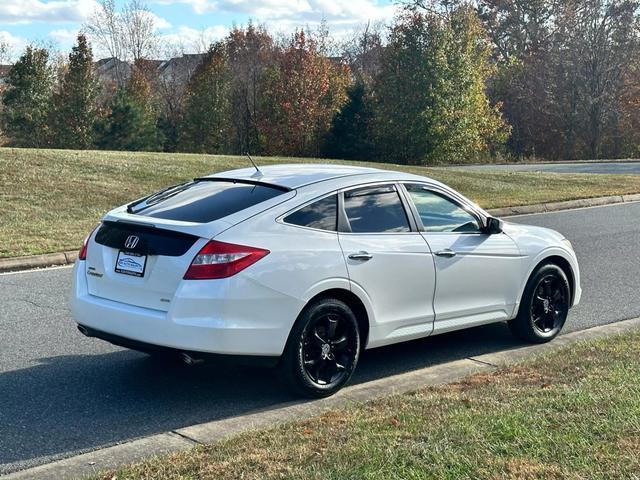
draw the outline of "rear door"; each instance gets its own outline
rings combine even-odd
[[[379,346],[403,339],[417,338],[431,334],[434,316],[432,303],[435,285],[434,264],[429,247],[415,227],[412,217],[407,214],[403,198],[396,184],[379,184],[347,190],[341,193],[339,219],[339,239],[346,261],[350,280],[366,292],[375,312],[375,322],[371,327],[370,346]]]
[[[514,310],[520,282],[520,268],[521,256],[516,244],[509,236],[503,233],[494,235],[486,234],[482,228],[482,218],[463,202],[434,187],[420,184],[404,184],[408,197],[415,207],[416,217],[425,238],[434,254],[436,269],[437,284],[434,301],[435,318],[434,331],[440,333],[464,327],[508,319]]]

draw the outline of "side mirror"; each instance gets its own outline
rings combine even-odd
[[[499,234],[503,232],[504,225],[503,221],[497,218],[493,217],[488,217],[486,220],[486,225],[485,232],[490,235]]]

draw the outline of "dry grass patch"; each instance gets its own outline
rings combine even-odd
[[[540,359],[493,373],[477,375],[458,383],[385,398],[328,413],[306,421],[290,423],[273,429],[247,433],[221,443],[166,457],[158,458],[94,478],[141,479],[336,479],[587,479],[634,478],[640,471],[640,365],[640,333],[576,345]]]

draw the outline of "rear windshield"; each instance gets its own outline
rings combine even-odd
[[[236,213],[284,193],[284,189],[263,184],[236,183],[231,181],[196,181],[177,193],[167,195],[167,199],[160,195],[158,200],[150,200],[152,204],[148,206],[141,205],[135,213],[146,216],[164,219],[200,223],[208,223]]]

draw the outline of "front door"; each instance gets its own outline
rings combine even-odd
[[[520,285],[519,277],[521,256],[516,244],[505,233],[490,235],[483,232],[480,218],[464,205],[443,193],[419,184],[407,184],[405,187],[422,224],[423,235],[434,255],[437,283],[434,301],[435,320],[433,333],[441,333],[460,328],[509,319],[513,314]]]
[[[369,347],[373,347],[428,335],[432,332],[434,315],[432,302],[435,286],[435,275],[434,264],[429,247],[415,227],[412,217],[408,215],[397,187],[394,183],[356,188],[343,193],[339,239],[345,258],[351,282],[367,295],[375,313],[371,327]]]

